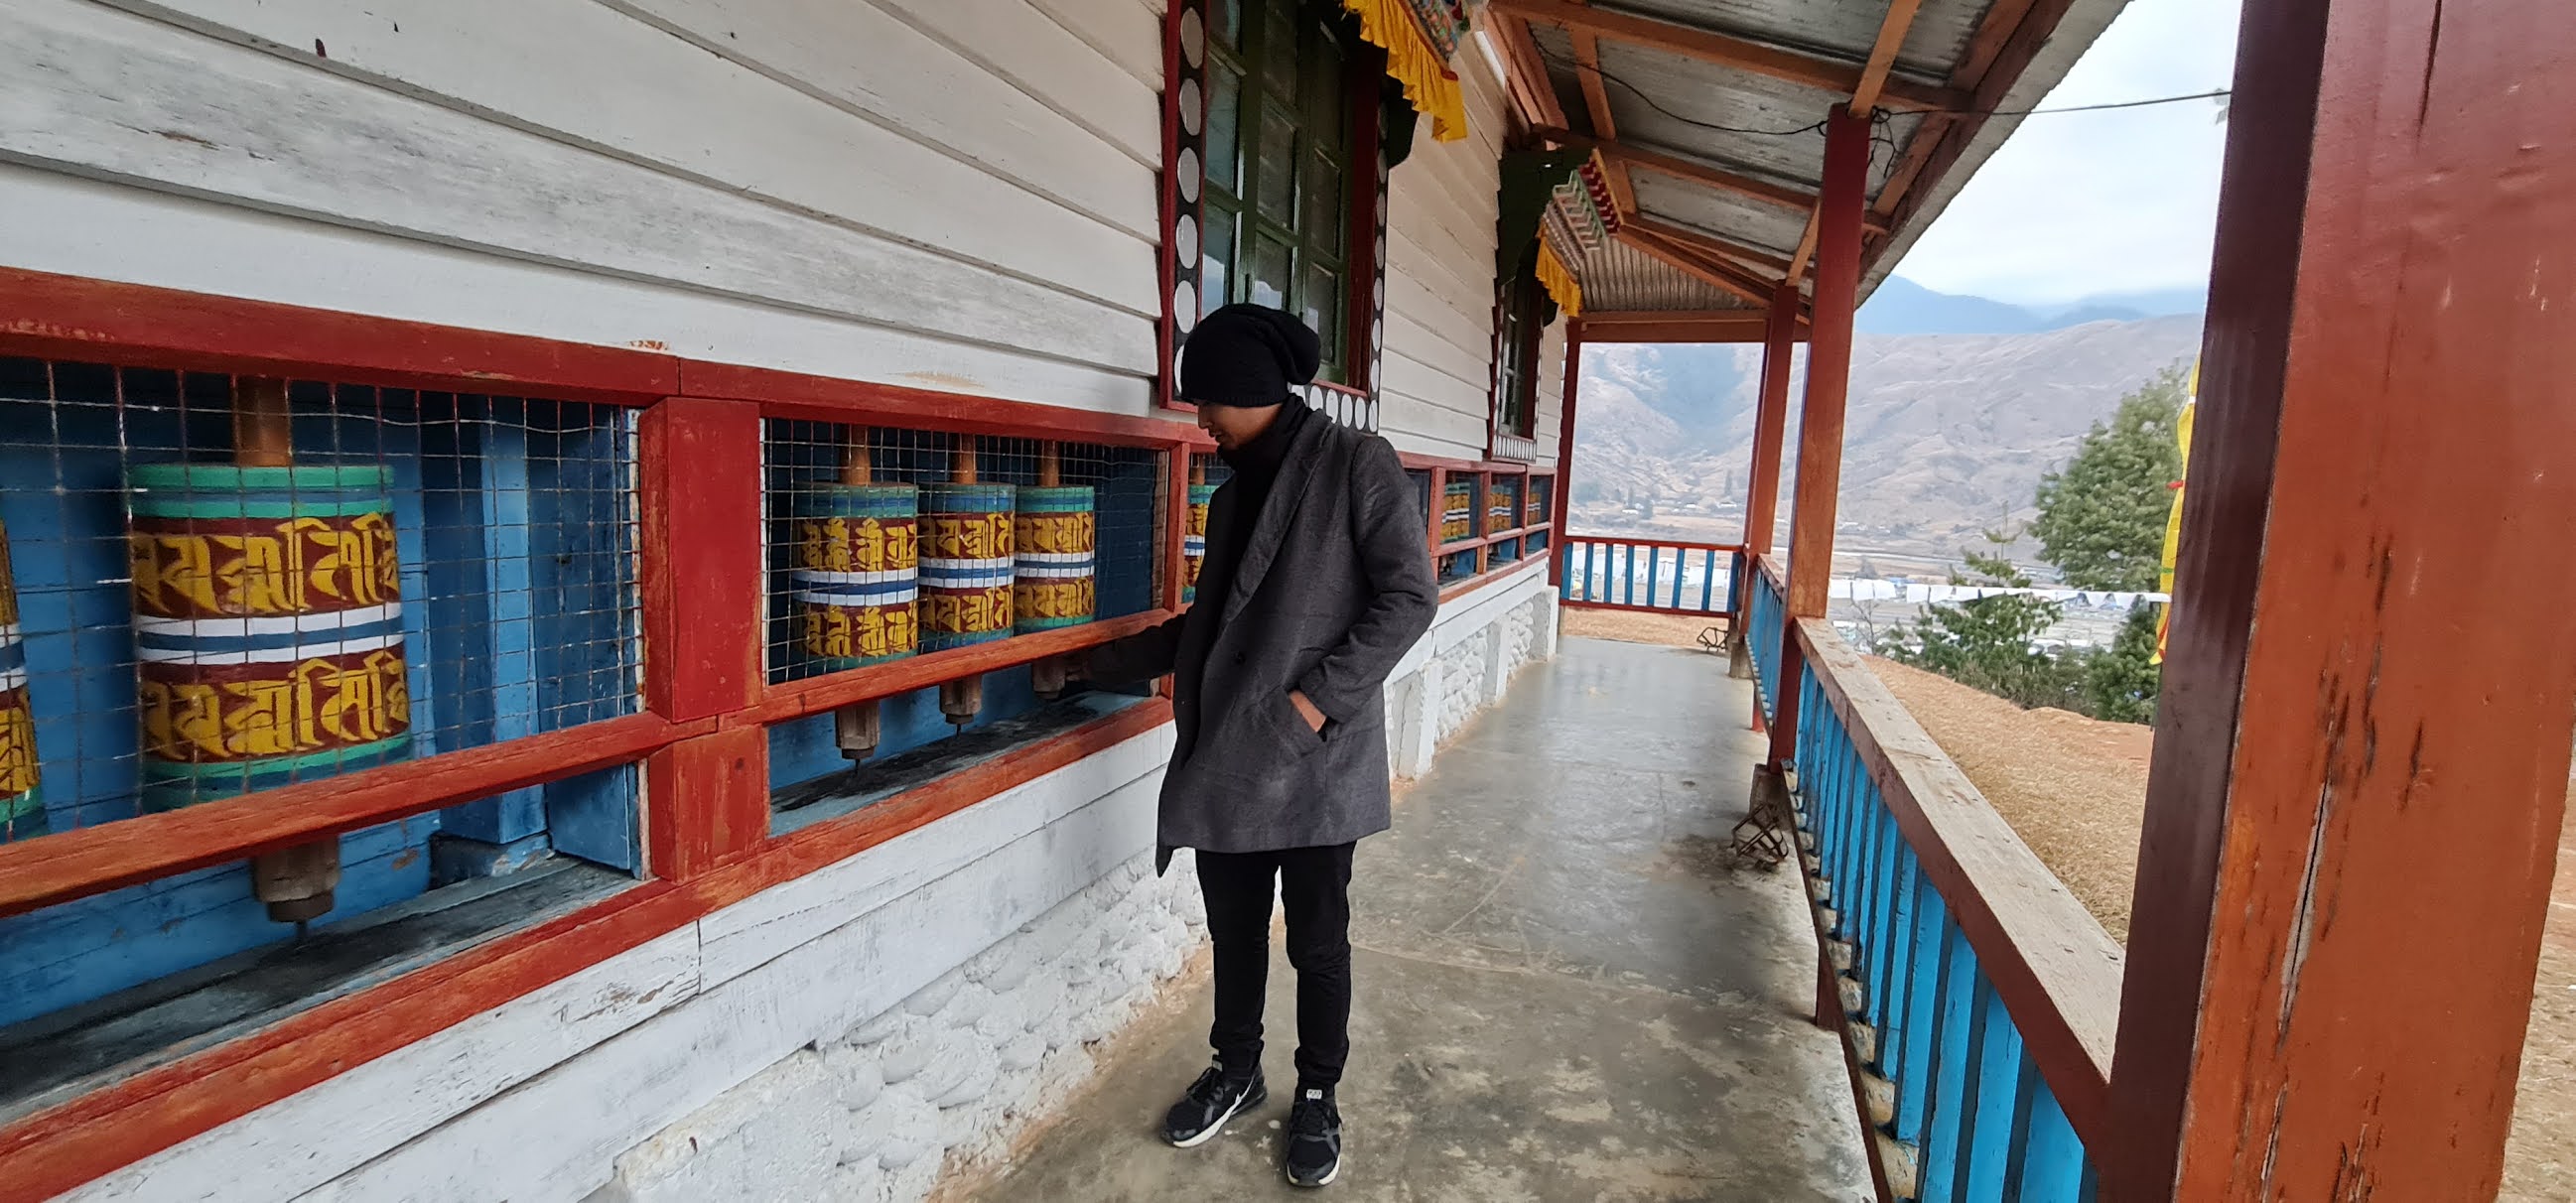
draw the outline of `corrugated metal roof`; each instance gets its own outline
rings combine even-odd
[[[1583,286],[1583,307],[1590,311],[1687,310],[1757,309],[1733,293],[1712,286],[1615,240],[1598,249],[1582,254],[1573,266]]]
[[[1807,130],[1850,96],[1822,83],[1790,80],[1603,33],[1595,38],[1616,143],[1644,152],[1670,155],[1810,195],[1819,187],[1825,139]],[[2000,7],[2011,21],[2027,22],[2031,6],[1992,0],[1922,0],[1894,60],[1897,77],[1925,87],[2000,86],[1999,110],[2026,108],[2048,92],[2128,0],[2072,0],[2051,27],[2003,31],[2038,47],[2009,82],[1968,78],[1995,65],[1992,53],[1967,61],[1984,21]],[[1652,18],[1801,53],[1850,79],[1871,52],[1888,11],[1888,0],[1616,0],[1591,6],[1601,12]],[[1919,136],[1944,137],[1966,123],[1973,133],[1947,170],[1913,180],[1897,230],[1871,244],[1863,295],[1880,280],[2018,122],[2008,117],[1928,121],[1917,111],[1882,116],[1873,140],[1870,194],[1877,201]],[[1640,215],[1788,257],[1806,229],[1807,212],[1633,163],[1626,168]],[[1632,250],[1577,265],[1590,308],[1721,308],[1738,302],[1684,272]],[[1600,134],[1580,86],[1571,34],[1546,20],[1533,20],[1530,39],[1573,130]],[[1621,304],[1594,301],[1594,271],[1624,274],[1597,285]]]

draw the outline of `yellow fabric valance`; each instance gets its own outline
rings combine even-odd
[[[1467,29],[1463,6],[1450,0],[1342,0],[1346,9],[1359,17],[1362,38],[1388,52],[1388,74],[1400,82],[1408,101],[1418,112],[1431,116],[1434,139],[1451,142],[1467,137],[1467,121],[1460,78],[1448,65]]]
[[[1534,274],[1541,285],[1566,315],[1579,316],[1583,307],[1579,281],[1558,256],[1552,244],[1543,236],[1539,244]]]

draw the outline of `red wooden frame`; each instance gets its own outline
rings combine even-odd
[[[577,913],[530,927],[0,1127],[0,1202],[48,1197],[275,1101],[776,884],[843,858],[1169,721],[1169,702],[1152,698],[1058,737],[1009,752],[850,816],[770,837],[765,725],[1093,645],[1168,618],[1177,604],[1189,454],[1212,444],[1187,422],[1069,409],[12,269],[0,269],[0,354],[601,401],[639,407],[640,577],[647,648],[642,713],[0,847],[0,915],[23,912],[468,800],[627,763],[648,765],[642,813],[649,880]],[[1161,610],[775,686],[762,674],[761,433],[768,416],[934,426],[973,433],[1062,436],[1163,450],[1172,462],[1162,513]]]

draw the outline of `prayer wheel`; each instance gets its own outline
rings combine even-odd
[[[0,526],[0,842],[31,838],[48,831],[40,787],[40,768],[34,741],[33,714],[19,614],[5,526]]]
[[[1518,528],[1516,499],[1510,486],[1497,480],[1489,487],[1489,518],[1486,532],[1495,533]]]
[[[408,755],[411,741],[396,526],[389,499],[390,473],[381,466],[252,467],[181,464],[136,466],[129,474],[129,541],[143,749],[142,799],[146,809],[159,811],[385,763]]]
[[[1189,506],[1184,542],[1184,574],[1183,603],[1194,603],[1206,552],[1209,509],[1216,486],[1193,482],[1188,489]]]
[[[1473,537],[1476,533],[1474,519],[1474,480],[1466,479],[1449,482],[1445,489],[1442,543],[1449,543]]]
[[[910,484],[824,484],[799,493],[797,514],[799,557],[793,574],[804,654],[825,668],[840,671],[911,656],[919,647],[917,492]]]
[[[921,648],[935,651],[1004,639],[1013,633],[1012,589],[1014,573],[1013,537],[1014,487],[1007,484],[952,483],[921,486],[921,521],[925,528],[919,551]]]
[[[1096,503],[1094,490],[1086,486],[1020,488],[1015,499],[1014,536],[1015,564],[1011,603],[1017,632],[1028,633],[1078,625],[1092,621],[1096,612]]]

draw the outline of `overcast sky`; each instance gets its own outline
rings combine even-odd
[[[2195,101],[2136,109],[2030,116],[1969,183],[1895,270],[1929,288],[2025,304],[2059,302],[2102,293],[2202,286],[2206,281],[2225,126],[2217,120],[2219,101]],[[2239,0],[2134,0],[2044,102],[2047,107],[2113,102],[2226,88],[2232,73]]]

